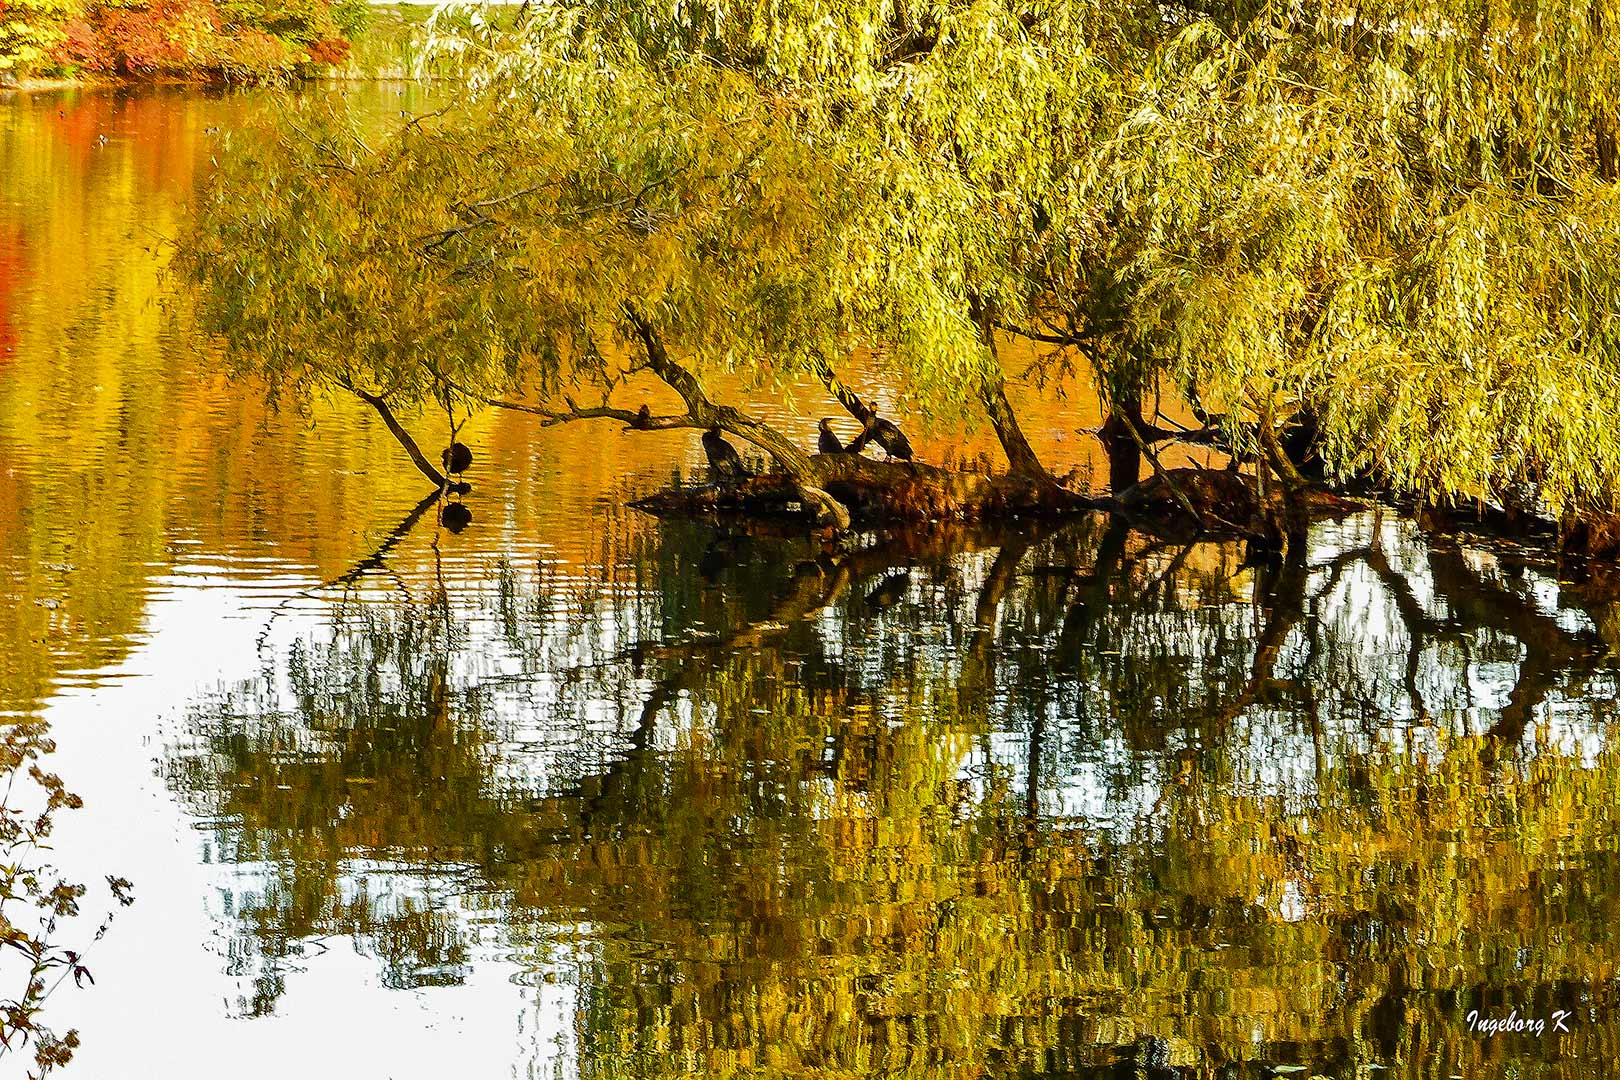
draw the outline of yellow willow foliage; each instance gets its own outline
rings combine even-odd
[[[1331,3],[1307,10],[1276,3],[1189,4],[968,0],[939,4],[817,0],[747,7],[576,0],[540,7],[514,29],[465,7],[433,20],[429,54],[461,73],[449,110],[376,142],[294,110],[279,147],[232,147],[196,234],[191,265],[245,365],[303,389],[349,382],[410,397],[430,391],[429,364],[476,389],[535,384],[546,391],[612,380],[605,356],[635,307],[686,357],[770,381],[803,367],[807,352],[870,343],[928,408],[961,407],[990,366],[986,322],[1056,346],[1036,370],[1083,373],[1109,402],[1173,389],[1228,417],[1279,426],[1303,412],[1315,420],[1332,473],[1372,472],[1396,490],[1432,498],[1517,496],[1553,510],[1607,508],[1620,490],[1620,441],[1604,418],[1620,406],[1616,385],[1616,85],[1613,3]]]
[[[757,380],[807,368],[813,352],[830,352],[846,319],[827,283],[842,258],[834,232],[850,187],[839,162],[809,154],[743,77],[698,63],[665,80],[591,59],[561,58],[557,68],[503,96],[460,103],[374,142],[347,118],[291,104],[282,141],[265,131],[233,139],[223,150],[228,167],[206,196],[184,264],[206,287],[205,325],[227,338],[243,368],[299,395],[337,386],[420,401],[448,382],[478,393],[610,387],[621,375],[633,317],[647,321],[676,355],[702,369],[734,369]]]

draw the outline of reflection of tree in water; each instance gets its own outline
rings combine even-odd
[[[506,569],[485,594],[434,606],[358,602],[278,662],[271,678],[198,705],[191,743],[170,756],[174,781],[214,823],[222,861],[257,868],[230,918],[239,970],[258,974],[256,1012],[269,1011],[311,942],[345,934],[382,963],[390,986],[454,983],[469,969],[468,913],[496,912],[506,941],[538,965],[571,963],[588,1075],[1082,1075],[1116,1066],[1150,1075],[1245,1076],[1260,1059],[1348,1077],[1364,1064],[1469,1075],[1511,1061],[1522,1075],[1587,1075],[1582,1062],[1616,1059],[1611,925],[1620,913],[1612,808],[1620,803],[1620,759],[1606,737],[1615,683],[1589,619],[1554,605],[1551,579],[1509,555],[1423,542],[1405,524],[1368,517],[1318,531],[1308,564],[1247,566],[1237,546],[1169,546],[1092,520],[1043,536],[907,535],[841,554],[783,541],[720,539],[726,557],[693,574],[715,536],[676,528],[597,583]],[[1469,1035],[1464,1014],[1575,1010],[1576,1033],[1554,1043]]]

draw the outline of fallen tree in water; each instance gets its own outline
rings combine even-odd
[[[1582,43],[1548,37],[1545,56],[1483,66],[1460,34],[1387,30],[1408,44],[1375,61],[1346,55],[1332,19],[1278,30],[1269,14],[1206,35],[1152,6],[1087,7],[1087,19],[1030,20],[956,3],[920,16],[915,45],[896,55],[859,5],[804,16],[789,6],[699,29],[680,8],[566,0],[508,32],[477,19],[444,42],[469,68],[443,109],[379,134],[369,117],[309,99],[222,147],[179,264],[203,289],[200,324],[225,339],[228,361],[278,394],[307,398],[342,388],[370,404],[431,483],[449,485],[397,420],[414,406],[523,408],[551,423],[600,419],[643,430],[694,429],[724,458],[738,439],[769,457],[775,478],[745,478],[729,463],[715,490],[664,493],[645,505],[667,512],[802,512],[819,525],[1057,515],[1099,502],[1060,485],[1024,436],[1002,382],[1017,366],[1010,338],[1037,344],[1033,375],[1096,388],[1114,509],[1137,519],[1294,545],[1313,514],[1335,508],[1319,483],[1365,479],[1385,495],[1422,504],[1494,499],[1522,485],[1590,551],[1618,549],[1600,522],[1620,504],[1620,338],[1609,327],[1620,292],[1620,213],[1612,137],[1591,144],[1592,99],[1584,83],[1550,90],[1568,124],[1487,132],[1432,123],[1429,109],[1390,111],[1390,63],[1440,115],[1492,116],[1458,87],[1516,85]],[[1007,465],[995,476],[910,462],[909,439],[833,373],[829,360],[864,344],[880,349],[884,390],[937,421],[988,420]],[[888,446],[900,462],[812,452],[748,407],[718,403],[702,383],[715,375],[766,393],[814,375],[862,426],[856,447]],[[1227,442],[1239,471],[1168,471],[1153,446],[1193,438]],[[653,374],[681,398],[680,413],[622,404],[636,373]],[[1178,432],[1148,405],[1162,392],[1185,404],[1202,427]],[[1445,78],[1404,65],[1443,39]],[[1367,177],[1391,177],[1388,201],[1356,187]],[[1294,432],[1306,432],[1320,477],[1311,479]],[[1098,49],[1114,19],[1126,50]],[[828,42],[826,53],[793,53],[809,39]]]
[[[1107,502],[1010,472],[993,474],[945,469],[924,463],[878,461],[850,453],[812,455],[807,466],[818,487],[845,507],[853,524],[874,525],[912,522],[969,521],[1057,517],[1104,506]],[[636,501],[634,506],[665,517],[714,514],[809,517],[800,490],[785,473],[769,473],[737,482],[669,488]]]

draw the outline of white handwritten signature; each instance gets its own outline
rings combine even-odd
[[[1570,1032],[1566,1022],[1572,1015],[1570,1011],[1554,1010],[1549,1018],[1520,1017],[1515,1007],[1506,1017],[1482,1017],[1478,1010],[1470,1010],[1465,1017],[1469,1031],[1489,1036],[1504,1032],[1521,1033],[1530,1033],[1541,1037],[1547,1032],[1550,1018],[1553,1033]]]

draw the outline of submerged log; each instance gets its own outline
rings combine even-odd
[[[1095,509],[1118,510],[1134,523],[1163,533],[1202,533],[1270,541],[1291,515],[1280,487],[1273,484],[1263,500],[1257,495],[1253,476],[1229,470],[1187,468],[1167,470],[1135,485],[1116,498],[1094,498],[1052,485],[1041,478],[1014,473],[994,474],[953,470],[916,462],[880,461],[843,453],[812,455],[808,461],[817,485],[849,509],[852,522],[865,526],[912,522],[988,522],[1017,519],[1053,519]],[[668,517],[720,515],[809,522],[815,515],[795,483],[783,473],[770,473],[731,483],[673,487],[655,493],[631,504],[645,512]],[[1311,519],[1342,517],[1364,508],[1363,503],[1312,488],[1301,494],[1303,512]]]
[[[882,462],[856,455],[818,455],[811,460],[821,487],[852,509],[852,515],[868,521],[970,521],[1066,515],[1098,506],[1099,501],[1059,487],[1043,477],[1018,472],[997,474],[951,470],[919,462]]]
[[[847,453],[814,455],[808,460],[817,485],[849,509],[852,521],[870,525],[893,522],[964,521],[1059,517],[1100,506],[1101,502],[1022,474],[991,474],[950,470],[922,463],[874,460]],[[766,517],[812,517],[796,484],[784,474],[773,473],[730,484],[669,488],[631,504],[647,512],[664,516],[731,514]]]
[[[1168,469],[1128,488],[1118,499],[1118,507],[1138,522],[1158,522],[1175,530],[1269,540],[1298,512],[1310,519],[1343,517],[1364,508],[1363,504],[1325,491],[1306,489],[1298,493],[1303,505],[1290,508],[1282,486],[1272,482],[1261,496],[1253,475],[1226,469],[1186,468]],[[1195,521],[1189,518],[1189,510],[1199,518]]]
[[[658,516],[671,517],[699,517],[711,515],[733,515],[764,519],[788,519],[810,521],[815,517],[814,509],[806,506],[796,485],[785,474],[771,473],[731,483],[711,483],[701,486],[676,486],[659,491],[630,503],[632,507]]]

